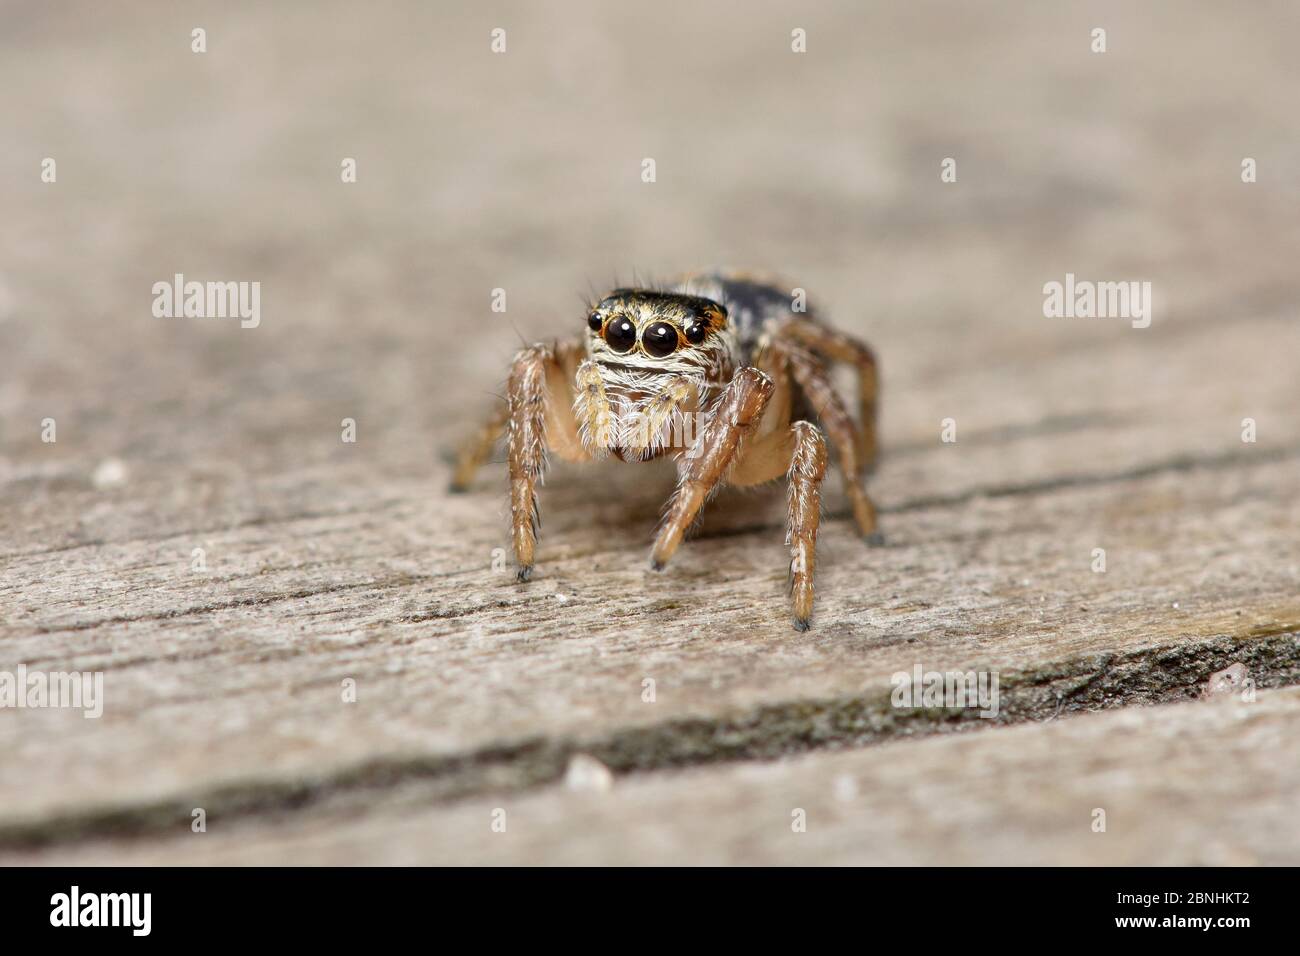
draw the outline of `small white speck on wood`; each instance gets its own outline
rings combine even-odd
[[[121,459],[113,457],[102,460],[95,469],[92,475],[92,483],[96,489],[105,490],[121,487],[127,482],[128,472],[126,465]]]
[[[565,776],[565,787],[571,791],[578,792],[605,792],[611,789],[613,782],[613,775],[609,768],[595,758],[585,754],[579,754],[572,757],[568,765]]]
[[[1203,686],[1203,697],[1210,698],[1228,696],[1240,690],[1244,685],[1249,676],[1249,672],[1245,665],[1240,662],[1236,662],[1224,669],[1213,674]]]
[[[835,778],[833,786],[835,798],[841,802],[852,802],[859,798],[859,790],[856,779],[848,774],[843,774]]]

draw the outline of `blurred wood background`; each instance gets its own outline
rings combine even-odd
[[[1297,8],[1292,4],[884,4],[668,3],[640,9],[571,2],[473,5],[177,3],[0,7],[0,210],[0,671],[103,671],[105,713],[0,709],[0,861],[11,863],[1300,863],[1300,605],[1299,140],[1295,134]],[[711,264],[778,271],[879,352],[883,371],[883,459],[871,483],[888,546],[867,550],[856,538],[835,478],[828,480],[813,630],[794,633],[785,610],[782,490],[720,498],[665,575],[646,570],[648,544],[672,474],[613,463],[549,473],[537,575],[522,587],[493,555],[508,547],[503,466],[489,465],[470,495],[447,496],[448,451],[496,401],[515,348],[580,329],[583,297],[625,280]],[[915,668],[999,673],[998,718],[891,707],[891,674]],[[1153,283],[1154,321],[1043,318],[1043,285],[1066,276]],[[262,283],[262,321],[154,318],[151,286],[173,277]],[[1204,693],[1210,675],[1240,663],[1258,695]],[[1093,27],[1107,29],[1107,53],[1091,52]],[[191,52],[193,28],[206,29],[207,53]]]

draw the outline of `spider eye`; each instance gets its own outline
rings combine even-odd
[[[610,320],[605,330],[605,340],[608,346],[616,352],[625,353],[633,347],[636,341],[636,329],[632,322],[623,315]]]
[[[675,351],[679,343],[677,330],[667,323],[659,322],[649,326],[642,335],[642,343],[647,353],[654,357],[665,357]]]
[[[588,326],[592,331],[599,332],[602,327],[603,322],[598,312],[593,311],[588,318]]]
[[[706,324],[699,322],[694,322],[686,328],[684,332],[685,336],[690,343],[698,345],[703,342],[707,334],[708,328]]]

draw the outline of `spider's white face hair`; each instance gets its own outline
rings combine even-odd
[[[673,439],[699,431],[699,418],[705,414],[737,368],[738,350],[736,335],[728,320],[726,308],[715,301],[696,296],[639,289],[620,289],[609,294],[591,309],[588,318],[587,348],[590,366],[599,374],[602,409],[594,409],[591,388],[577,388],[575,405],[584,443],[597,454],[611,451],[618,457],[645,460],[681,443]],[[600,421],[601,436],[589,425]]]

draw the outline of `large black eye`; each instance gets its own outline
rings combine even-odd
[[[685,336],[690,343],[697,345],[704,341],[709,327],[704,323],[697,321],[689,325],[684,331]]]
[[[619,316],[611,320],[608,324],[605,331],[605,340],[608,346],[615,351],[621,353],[629,351],[634,345],[636,341],[636,329],[633,323],[625,317]]]
[[[678,334],[674,327],[666,323],[660,322],[651,325],[646,329],[642,336],[643,345],[647,353],[655,357],[664,357],[673,353],[678,345]]]
[[[599,332],[602,327],[602,320],[599,314],[593,311],[588,318],[588,323],[589,327],[592,331]]]

